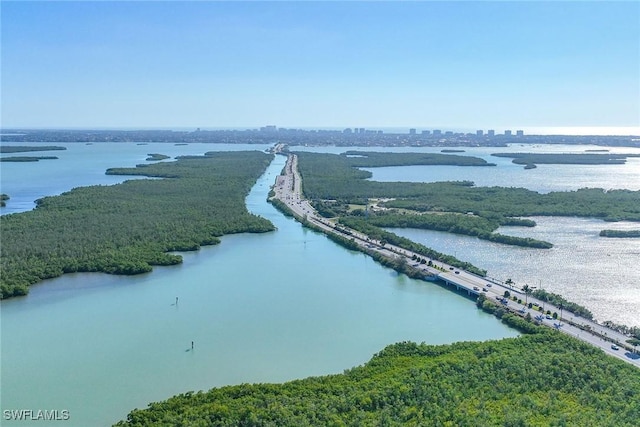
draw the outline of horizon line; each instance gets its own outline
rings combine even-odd
[[[495,137],[504,136],[504,131],[523,131],[526,136],[608,136],[631,137],[640,136],[640,126],[530,126],[510,127],[498,126],[494,127],[442,126],[289,126],[261,125],[257,126],[166,126],[159,127],[145,126],[134,127],[126,126],[4,126],[0,127],[0,134],[5,134],[5,131],[129,131],[173,131],[177,132],[192,131],[256,131],[267,126],[273,126],[277,129],[312,131],[312,130],[341,131],[348,129],[354,129],[363,128],[367,130],[382,131],[389,134],[409,134],[410,129],[415,129],[419,137],[423,130],[439,130],[443,132],[454,132],[454,134],[475,134],[479,130],[483,130],[483,136],[487,136],[486,131],[495,130]]]

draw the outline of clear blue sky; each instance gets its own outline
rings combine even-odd
[[[2,127],[165,127],[252,127],[273,124],[283,127],[380,127],[525,128],[535,126],[640,126],[640,2],[144,2],[13,2],[1,1],[2,36]]]

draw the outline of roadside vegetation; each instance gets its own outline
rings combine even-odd
[[[640,370],[614,358],[603,355],[602,351],[557,332],[536,327],[534,333],[515,338],[483,342],[463,342],[447,345],[432,345],[403,342],[388,346],[364,365],[347,370],[343,374],[315,377],[278,384],[246,384],[216,388],[206,392],[187,392],[164,401],[150,404],[146,410],[135,409],[116,426],[158,426],[191,425],[226,426],[363,426],[386,425],[491,426],[555,426],[568,425],[591,426],[636,426],[640,415],[636,397],[640,394]]]
[[[560,295],[546,291],[542,289],[534,289],[529,293],[535,298],[541,301],[547,302],[557,307],[561,307],[577,316],[592,320],[593,316],[592,312],[585,307],[573,302],[570,302]]]
[[[181,263],[182,257],[168,252],[196,250],[203,245],[218,244],[220,236],[233,233],[270,231],[275,228],[268,220],[251,214],[246,209],[244,199],[257,179],[265,170],[273,156],[257,152],[216,152],[175,162],[140,165],[135,168],[110,169],[106,173],[122,175],[140,175],[166,179],[130,180],[118,185],[82,187],[57,196],[40,199],[33,211],[0,216],[0,228],[2,239],[0,290],[3,298],[27,294],[29,286],[42,280],[73,272],[101,272],[115,274],[137,274],[151,271],[153,265],[168,265]]]
[[[413,215],[386,211],[370,213],[364,220],[374,226],[386,228],[392,227],[401,228],[411,228],[433,230],[478,237],[480,239],[510,245],[547,249],[553,247],[551,243],[530,238],[524,238],[505,235],[493,232],[502,225],[515,225],[531,227],[536,223],[529,220],[517,221],[513,218],[489,218],[472,215],[452,213]]]
[[[408,239],[400,236],[376,226],[372,225],[362,218],[350,217],[341,217],[339,223],[358,231],[366,235],[370,238],[381,242],[383,246],[387,244],[391,244],[407,250],[421,255],[426,258],[443,262],[452,266],[460,268],[480,276],[486,276],[486,271],[471,264],[460,260],[453,256],[444,254]]]

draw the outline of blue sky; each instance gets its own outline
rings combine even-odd
[[[640,127],[640,2],[134,2],[1,2],[2,36],[2,127],[72,127],[175,128],[254,127],[270,124],[286,127],[397,127],[481,129],[588,126]]]

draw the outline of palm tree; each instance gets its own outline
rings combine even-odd
[[[510,286],[514,283],[511,278],[508,278],[505,283],[508,287],[509,286],[510,289],[512,287]]]
[[[533,288],[529,287],[528,284],[525,284],[522,288],[522,290],[525,294],[525,305],[528,305],[528,295],[529,295],[533,292]]]

